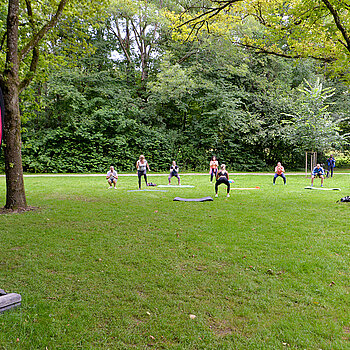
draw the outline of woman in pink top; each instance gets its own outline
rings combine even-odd
[[[276,178],[279,176],[281,176],[283,179],[285,186],[286,184],[286,178],[284,174],[285,171],[283,165],[282,167],[281,162],[278,162],[276,167],[275,168],[275,173],[273,181],[274,186],[275,184]]]
[[[214,175],[216,176],[214,177],[216,177],[218,170],[218,161],[217,161],[215,156],[213,156],[211,161],[210,162],[210,182],[212,183]]]

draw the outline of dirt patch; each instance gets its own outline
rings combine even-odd
[[[28,207],[12,209],[0,208],[0,215],[17,214],[19,214],[30,211],[36,211],[40,209],[39,207],[27,206]]]
[[[236,332],[236,330],[228,324],[228,322],[224,320],[215,320],[211,319],[210,325],[209,328],[213,331],[216,336],[220,337],[224,337]]]

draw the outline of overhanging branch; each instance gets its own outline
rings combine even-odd
[[[284,58],[292,59],[305,58],[305,56],[299,55],[301,54],[294,55],[278,52],[273,51],[266,48],[242,43],[234,41],[230,41],[234,44],[241,47],[246,48],[252,49],[258,54],[264,54],[271,55]],[[334,59],[327,57],[318,57],[310,55],[306,56],[310,58],[327,63],[334,62]]]
[[[61,0],[57,8],[57,10],[55,14],[51,19],[51,20],[44,25],[32,38],[24,47],[21,51],[19,55],[19,61],[23,60],[29,53],[31,51],[37,46],[40,41],[57,23],[59,19],[63,12],[65,6],[68,1],[69,0]]]
[[[335,23],[338,29],[341,33],[346,43],[345,47],[346,47],[349,52],[350,52],[350,39],[347,31],[341,22],[339,15],[337,11],[328,0],[321,0],[325,5],[328,9],[332,15]]]

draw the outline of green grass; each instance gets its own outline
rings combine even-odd
[[[349,204],[334,202],[350,192],[349,175],[338,175],[325,181],[325,187],[341,187],[342,191],[309,191],[302,189],[311,182],[302,176],[289,176],[287,187],[279,177],[276,186],[272,186],[272,176],[236,176],[234,187],[250,187],[261,186],[261,190],[231,191],[231,198],[226,199],[224,184],[219,189],[219,197],[214,202],[196,203],[172,202],[174,196],[199,197],[215,194],[207,176],[182,176],[182,184],[195,184],[196,188],[170,189],[166,192],[126,192],[137,187],[137,177],[119,177],[118,190],[107,190],[104,177],[25,178],[28,205],[40,207],[37,211],[0,216],[0,288],[22,294],[22,307],[0,315],[0,349],[280,349],[350,349],[350,259]],[[5,180],[0,177],[0,205],[4,206]],[[166,176],[149,179],[159,184],[167,184]]]

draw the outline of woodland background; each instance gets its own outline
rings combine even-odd
[[[101,12],[89,14],[83,21],[67,16],[60,21],[45,42],[45,54],[40,58],[37,73],[30,86],[21,94],[20,103],[22,123],[22,151],[24,172],[56,173],[105,172],[112,163],[120,171],[132,171],[140,153],[144,154],[155,172],[167,170],[172,160],[176,160],[183,170],[205,170],[212,155],[227,164],[229,171],[251,171],[271,169],[280,160],[288,170],[303,168],[305,161],[305,151],[319,151],[319,161],[324,162],[329,153],[337,151],[337,166],[350,166],[350,160],[348,143],[350,98],[348,84],[341,76],[330,73],[327,62],[310,58],[288,58],[262,53],[243,45],[237,45],[244,29],[237,27],[225,28],[225,33],[218,34],[205,30],[198,31],[195,38],[174,34],[173,18],[183,12],[181,1],[114,1],[108,2]],[[244,30],[258,34],[263,30],[256,23],[247,21]],[[0,22],[6,22],[6,3],[0,6]],[[0,170],[4,170],[4,158],[1,152]],[[4,37],[4,26],[0,26],[0,38]]]

